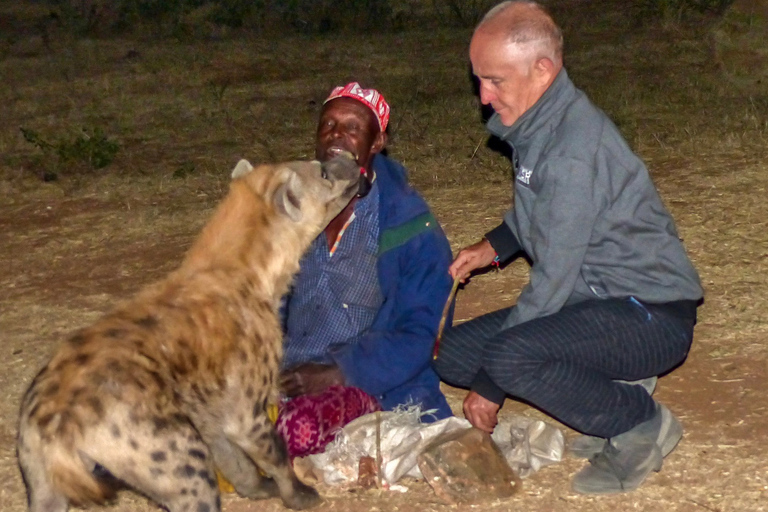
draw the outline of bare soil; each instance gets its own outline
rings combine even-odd
[[[125,236],[126,227],[135,214],[114,203],[85,197],[80,200],[54,199],[0,210],[4,225],[2,234],[3,336],[0,384],[4,398],[0,412],[0,508],[6,512],[24,510],[24,493],[14,454],[15,423],[19,398],[34,373],[44,362],[64,334],[89,321],[148,282],[161,277],[177,263],[196,232],[182,215],[174,221],[179,236],[160,240],[142,236]],[[480,509],[573,510],[607,511],[612,509],[698,511],[755,511],[768,509],[768,473],[764,463],[767,451],[760,441],[768,426],[766,403],[766,362],[762,354],[745,353],[745,345],[762,343],[763,339],[737,336],[728,344],[718,338],[724,327],[714,324],[718,314],[705,304],[690,357],[680,369],[660,380],[657,396],[682,419],[687,433],[677,450],[665,460],[663,471],[651,477],[641,489],[623,496],[587,497],[570,492],[569,478],[584,463],[570,457],[525,479],[521,494],[509,500],[480,505]],[[357,512],[361,510],[404,511],[476,508],[449,506],[440,502],[426,483],[410,481],[406,493],[320,487],[327,501],[317,510]],[[525,266],[516,264],[502,271],[477,277],[458,294],[456,320],[461,321],[513,302],[515,293],[525,281]],[[426,196],[437,205],[462,204],[463,213],[435,208],[449,234],[474,213],[482,215],[489,204],[504,205],[505,187],[480,187],[483,204],[466,201],[464,189],[431,190]],[[224,511],[281,510],[279,500],[256,503],[229,495],[225,496]],[[130,493],[124,493],[110,511],[156,510],[155,506]],[[502,413],[546,417],[524,405],[508,400]],[[445,391],[456,413],[460,414],[464,391],[446,386]],[[133,208],[141,210],[163,200],[156,196]],[[191,224],[198,225],[207,212],[197,212]],[[570,438],[576,434],[547,418]],[[56,249],[65,239],[70,250]],[[179,210],[187,209],[180,198]]]
[[[495,225],[511,201],[506,162],[483,145],[484,136],[470,87],[465,80],[467,31],[364,41],[342,39],[333,43],[368,55],[385,70],[377,74],[361,64],[345,67],[329,42],[316,42],[317,60],[301,51],[301,41],[228,41],[183,48],[173,44],[132,41],[70,42],[50,54],[32,34],[0,48],[0,72],[10,87],[0,93],[0,155],[0,490],[0,511],[26,511],[24,489],[14,453],[18,404],[23,391],[63,337],[174,268],[225,189],[228,171],[243,153],[254,161],[306,157],[310,144],[317,97],[331,85],[357,74],[391,84],[395,133],[390,151],[410,167],[414,184],[427,197],[456,251]],[[677,27],[637,31],[620,22],[620,9],[566,19],[571,75],[611,114],[647,163],[707,288],[690,356],[682,367],[660,380],[656,396],[680,418],[686,428],[683,441],[639,490],[624,495],[593,497],[572,493],[569,479],[585,462],[569,457],[526,478],[519,494],[509,500],[458,506],[441,503],[425,482],[407,481],[407,493],[318,486],[325,499],[318,511],[522,510],[731,512],[768,510],[768,445],[760,441],[768,426],[768,227],[766,218],[768,98],[763,84],[748,90],[732,88],[710,64],[703,32]],[[18,125],[47,129],[86,122],[102,122],[120,136],[122,158],[101,174],[61,173],[60,180],[44,184],[39,178],[49,163],[19,138]],[[461,321],[513,303],[528,274],[523,261],[473,279],[457,296],[456,320]],[[283,510],[279,500],[254,502],[226,494],[224,511]],[[155,511],[157,506],[128,491],[105,511]],[[577,434],[527,406],[508,399],[501,414],[524,414],[546,419],[571,438]],[[403,65],[403,55],[414,55],[434,67],[441,84]],[[277,54],[287,60],[281,71],[259,76],[254,61],[270,60]],[[454,411],[460,415],[464,390],[444,387]],[[196,171],[184,179],[173,179],[173,171],[191,162]],[[554,2],[562,14],[587,2]],[[317,65],[319,79],[290,71]],[[129,47],[141,55],[139,64],[121,59]],[[397,87],[403,76],[419,93]],[[443,59],[455,70],[448,73],[437,68]],[[164,69],[174,55],[182,64]],[[420,111],[419,101],[429,103],[432,110]]]

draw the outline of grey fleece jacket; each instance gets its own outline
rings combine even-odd
[[[570,80],[563,68],[539,101],[510,127],[505,127],[495,113],[487,123],[487,129],[512,146],[515,181],[514,205],[504,216],[504,222],[485,236],[504,262],[522,249],[533,262],[529,280],[505,324],[505,328],[557,312],[564,306],[590,299],[633,297],[648,304],[698,300],[704,295],[699,278],[680,241],[673,220],[661,201],[645,165],[630,149],[613,123]]]

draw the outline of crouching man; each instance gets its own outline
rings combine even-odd
[[[496,111],[487,123],[488,130],[510,145],[515,179],[514,204],[500,225],[475,244],[460,251],[450,268],[450,275],[465,280],[474,270],[505,262],[524,253],[532,263],[529,282],[521,292],[515,306],[484,315],[446,331],[436,363],[437,371],[447,382],[470,389],[463,404],[464,413],[474,426],[490,432],[495,426],[499,409],[507,395],[529,402],[565,424],[589,436],[580,438],[575,452],[591,460],[573,479],[573,489],[586,494],[616,493],[636,489],[675,447],[682,435],[682,426],[667,408],[653,399],[647,385],[685,360],[692,341],[697,305],[703,294],[699,279],[678,237],[673,220],[663,204],[642,161],[629,148],[614,125],[571,81],[562,63],[562,32],[542,7],[532,1],[503,2],[489,12],[476,29],[470,44],[470,61],[480,86],[480,100]],[[625,381],[644,381],[645,387]]]

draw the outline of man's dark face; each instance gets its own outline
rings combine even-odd
[[[342,151],[347,151],[353,154],[358,164],[366,169],[370,168],[371,161],[374,154],[380,152],[383,147],[385,139],[379,128],[377,120],[371,109],[359,101],[351,98],[341,97],[332,100],[325,104],[320,116],[316,137],[316,158],[322,162],[331,158]]]

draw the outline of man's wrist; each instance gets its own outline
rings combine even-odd
[[[495,384],[485,370],[481,369],[475,377],[470,386],[470,390],[473,391],[484,398],[499,405],[503,403],[506,397],[506,392]]]
[[[506,223],[502,222],[500,225],[485,234],[484,239],[487,240],[501,261],[505,261],[512,257],[515,253],[519,252],[522,248],[514,234]]]
[[[492,266],[497,268],[498,269],[500,265],[500,258],[498,252],[494,249],[492,244],[490,240],[486,237],[484,236],[481,241],[487,243],[494,252],[494,257],[490,264]]]

